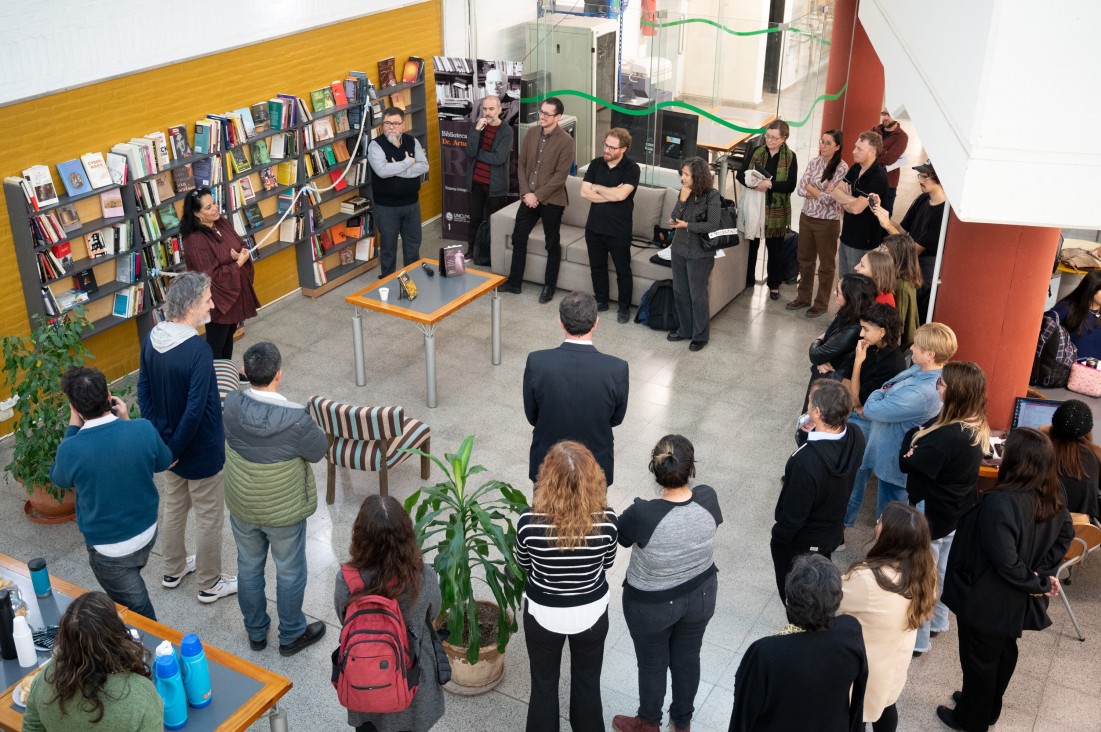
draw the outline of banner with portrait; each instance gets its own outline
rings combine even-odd
[[[433,60],[440,135],[442,201],[442,236],[446,239],[466,241],[469,220],[467,176],[473,161],[466,154],[467,134],[481,116],[481,100],[488,95],[497,95],[501,101],[503,123],[510,124],[513,132],[513,152],[509,161],[509,203],[519,198],[516,176],[517,152],[519,141],[520,82],[522,62],[435,56]]]

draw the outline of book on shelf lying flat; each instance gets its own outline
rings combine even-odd
[[[93,190],[83,165],[79,159],[74,159],[57,164],[58,174],[69,196],[75,196]]]
[[[75,289],[71,289],[60,293],[56,293],[54,297],[62,312],[70,310],[80,303],[88,302],[89,298],[88,293]]]
[[[340,205],[340,211],[343,213],[356,213],[366,209],[370,206],[370,201],[365,197],[361,196],[357,196],[352,198],[342,201]]]

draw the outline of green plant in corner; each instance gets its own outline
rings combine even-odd
[[[90,326],[81,305],[61,318],[51,322],[38,315],[32,316],[30,336],[0,336],[0,349],[4,374],[4,385],[17,400],[15,407],[14,442],[12,459],[3,469],[22,483],[29,495],[38,485],[61,503],[67,491],[49,483],[49,472],[69,421],[69,403],[61,389],[61,377],[70,366],[83,366],[87,359],[93,357],[84,345],[80,335]]]
[[[473,664],[478,660],[482,639],[477,620],[478,615],[474,587],[475,578],[483,582],[490,588],[498,608],[496,649],[503,653],[511,635],[518,630],[517,620],[525,584],[524,574],[514,557],[516,534],[513,520],[529,506],[522,492],[499,480],[490,480],[475,489],[470,484],[471,477],[486,470],[482,465],[469,465],[474,439],[472,434],[465,439],[456,454],[445,454],[443,460],[429,455],[446,477],[441,483],[418,490],[405,501],[405,509],[413,518],[421,550],[437,549],[433,566],[439,578],[442,597],[441,615],[446,618],[451,644],[461,646],[465,638],[468,662]],[[484,577],[479,577],[471,570],[480,566]],[[425,455],[421,451],[405,449],[414,455]]]

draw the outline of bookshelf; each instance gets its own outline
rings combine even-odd
[[[294,246],[298,278],[303,294],[314,298],[379,265],[377,244],[366,261],[348,257],[347,251],[356,252],[357,237],[335,241],[315,256],[316,242],[324,235],[331,237],[356,216],[341,210],[341,203],[359,196],[371,202],[370,173],[366,158],[367,146],[376,133],[368,103],[359,122],[367,127],[359,150],[350,156],[358,134],[356,102],[311,112],[311,120],[300,118],[284,129],[263,131],[231,144],[227,136],[211,150],[160,163],[156,172],[71,196],[59,195],[58,202],[33,209],[19,184],[6,181],[3,186],[27,316],[57,317],[48,310],[44,289],[49,288],[55,309],[69,309],[61,296],[79,288],[75,276],[93,277],[95,285],[84,302],[91,325],[85,339],[133,319],[139,338],[143,340],[158,320],[168,277],[150,273],[183,271],[183,243],[178,230],[186,190],[180,193],[176,176],[192,172],[197,186],[203,185],[196,163],[209,175],[216,200],[232,224],[238,215],[243,226],[236,227],[253,250],[253,261],[260,261]],[[427,150],[427,113],[424,81],[378,90],[380,98],[408,90],[407,129]],[[278,230],[261,246],[254,245],[277,226],[284,203],[311,182],[324,189],[333,183],[332,171],[342,171],[350,159],[349,184],[317,195],[307,191],[297,200],[288,231]],[[348,155],[317,169],[317,152],[334,143],[344,143]],[[307,131],[324,118],[335,126],[331,138],[315,141]],[[100,195],[112,192],[121,200],[122,207],[105,216],[100,205]],[[370,202],[358,237],[377,239]],[[93,237],[110,237],[112,248],[94,258],[89,250]],[[33,219],[48,215],[60,220],[47,238]],[[261,172],[283,165],[285,177],[271,185]],[[133,304],[123,312],[116,308],[116,292],[129,292]],[[283,141],[284,155],[264,155],[278,136]],[[248,170],[237,170],[233,158],[243,152],[249,163]],[[324,282],[317,284],[317,266],[324,268]],[[335,130],[338,118],[347,129]],[[74,211],[80,222],[68,217]]]

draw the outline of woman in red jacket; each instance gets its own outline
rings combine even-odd
[[[222,216],[209,188],[201,187],[190,191],[185,198],[180,228],[184,249],[184,260],[188,270],[205,273],[211,278],[211,293],[214,305],[210,322],[206,324],[206,340],[211,347],[215,359],[232,359],[234,333],[241,322],[256,315],[259,304],[253,285],[255,274],[248,247],[235,231],[231,223]]]

